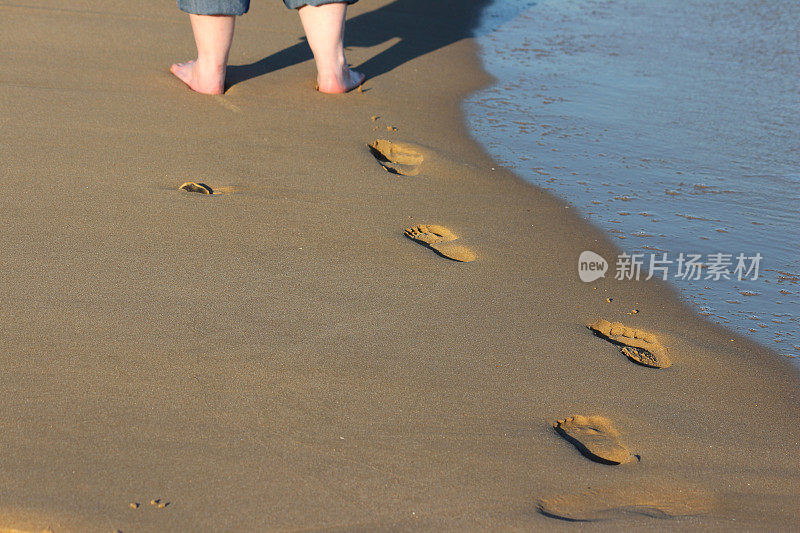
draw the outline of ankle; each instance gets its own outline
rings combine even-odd
[[[224,74],[226,70],[226,66],[227,62],[226,59],[215,58],[213,59],[201,56],[197,58],[196,64],[199,69],[208,74]]]
[[[347,70],[347,64],[344,55],[342,55],[317,60],[316,62],[317,72],[319,77],[339,77]]]

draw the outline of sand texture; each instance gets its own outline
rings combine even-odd
[[[617,251],[603,233],[584,223],[571,208],[498,167],[467,134],[460,111],[462,97],[491,82],[480,68],[471,32],[483,2],[380,0],[352,5],[347,30],[348,60],[369,77],[361,92],[333,96],[314,92],[314,67],[297,16],[278,2],[257,2],[237,24],[226,95],[195,95],[167,71],[170,63],[192,58],[194,45],[187,18],[170,2],[36,1],[1,5],[0,106],[0,346],[0,531],[207,531],[424,530],[428,531],[549,530],[572,527],[568,520],[604,519],[592,527],[613,531],[634,527],[798,530],[800,382],[796,372],[778,356],[697,318],[663,283],[604,280],[585,284],[577,277],[577,257],[587,249],[611,258]],[[618,465],[600,464],[553,430],[553,421],[578,414],[611,420],[620,443],[642,460]],[[643,348],[656,357],[669,353],[670,368],[649,368],[620,355],[621,347]],[[585,326],[601,319],[613,327],[599,336]],[[682,488],[703,496],[700,503],[686,501]],[[178,189],[189,181],[212,195]]]

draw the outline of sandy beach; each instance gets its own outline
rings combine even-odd
[[[195,95],[168,72],[169,65],[195,53],[189,23],[173,3],[36,0],[23,5],[1,3],[0,110],[0,231],[2,372],[0,382],[0,531],[293,531],[406,530],[455,531],[575,529],[577,519],[596,531],[661,527],[676,530],[797,530],[800,526],[800,380],[796,369],[778,355],[699,318],[666,284],[653,281],[579,280],[576,260],[584,249],[615,257],[613,242],[560,201],[503,170],[468,136],[459,102],[491,81],[480,66],[470,34],[484,2],[363,1],[349,8],[348,59],[369,78],[362,90],[338,97],[314,92],[314,68],[297,16],[278,2],[258,2],[238,23],[225,96]],[[177,190],[186,181],[205,183],[218,195]]]

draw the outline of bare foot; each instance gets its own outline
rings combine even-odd
[[[356,71],[352,70],[348,67],[344,67],[343,69],[328,73],[319,73],[317,79],[318,89],[320,92],[334,94],[346,93],[360,86],[365,81],[365,75]]]
[[[192,89],[198,93],[216,95],[224,93],[225,70],[225,66],[207,66],[196,61],[192,60],[184,63],[176,63],[171,66],[170,71]]]

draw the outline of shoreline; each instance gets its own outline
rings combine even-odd
[[[797,308],[795,255],[788,243],[796,241],[797,212],[786,193],[798,189],[792,170],[795,158],[787,144],[793,124],[788,83],[791,62],[775,60],[795,55],[781,52],[781,38],[792,26],[780,23],[758,51],[737,45],[762,35],[759,27],[777,14],[760,4],[743,11],[724,1],[690,4],[669,2],[640,9],[625,0],[599,8],[583,1],[569,8],[559,2],[541,2],[523,9],[521,1],[489,5],[486,21],[497,29],[481,28],[478,39],[485,68],[501,81],[467,98],[468,118],[488,152],[527,180],[578,206],[586,218],[602,227],[628,253],[648,255],[666,253],[674,260],[680,251],[709,255],[715,252],[762,254],[758,280],[693,280],[673,275],[675,264],[671,265],[670,280],[713,322],[720,323],[790,358],[800,350],[791,340],[800,334],[790,311]],[[730,113],[746,92],[755,94],[762,85],[773,86],[771,113],[756,102],[742,124]],[[712,12],[716,22],[702,42],[671,48],[676,36],[668,28],[681,27],[681,34],[691,40]],[[776,6],[784,15],[774,20],[791,21],[795,7]],[[672,21],[649,34],[640,33],[641,28],[656,27],[659,18]],[[746,27],[748,31],[731,35],[725,28]],[[768,137],[773,137],[768,156],[763,149]],[[522,11],[511,18],[510,5]],[[723,68],[729,64],[740,65],[735,71]],[[697,117],[712,117],[706,124]],[[758,64],[766,68],[757,76]],[[530,84],[530,93],[519,89]]]
[[[705,505],[671,523],[675,527],[796,527],[799,477],[798,371],[774,353],[702,320],[664,283],[580,282],[574,269],[579,252],[589,248],[605,256],[616,251],[607,235],[582,220],[562,202],[496,165],[470,135],[460,107],[463,97],[491,81],[481,68],[474,40],[466,38],[479,8],[401,0],[351,6],[348,25],[349,60],[369,76],[363,92],[335,98],[313,93],[313,69],[294,12],[261,3],[239,21],[231,62],[237,82],[220,99],[191,94],[166,69],[191,50],[191,31],[172,5],[154,8],[135,1],[103,15],[55,12],[47,25],[25,9],[0,8],[9,18],[6,113],[3,225],[4,301],[0,330],[8,351],[0,398],[5,407],[0,527],[35,530],[239,530],[556,528],[570,525],[538,512],[538,500],[567,499],[583,513],[600,503],[567,497],[592,487],[621,507],[643,491],[655,508],[677,509],[683,489]],[[552,429],[553,422],[574,415],[600,415],[613,421],[624,443],[642,460],[613,467],[591,461]],[[657,334],[673,366],[659,370],[636,365],[586,327],[600,318]],[[402,235],[405,228],[420,224],[443,224],[478,256],[473,263],[452,262]],[[407,142],[422,160],[414,177],[387,173],[365,146],[377,139]],[[110,62],[123,43],[99,50],[95,40],[119,34],[142,53],[128,66]],[[612,516],[605,528],[663,525],[646,515]],[[176,190],[183,181],[202,181],[225,194],[206,196]],[[61,36],[63,52],[55,64],[49,43]],[[151,498],[170,503],[162,509],[147,504]],[[129,17],[138,10],[154,14],[140,20]]]

